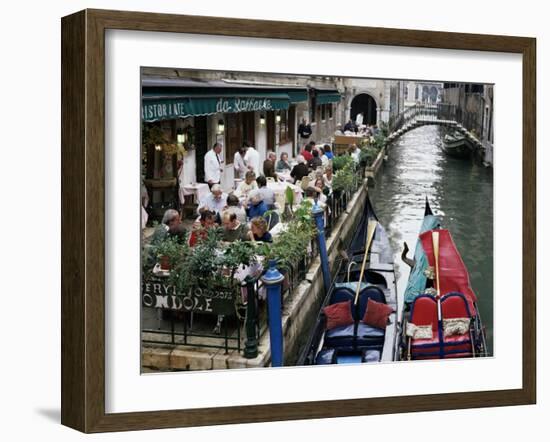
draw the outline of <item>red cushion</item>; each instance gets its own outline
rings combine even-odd
[[[346,326],[354,323],[354,321],[351,312],[351,300],[349,300],[344,302],[334,303],[322,309],[326,317],[326,329],[329,330],[341,326]]]
[[[469,318],[470,314],[468,313],[467,304],[465,299],[458,295],[451,294],[446,296],[441,302],[442,316],[444,319],[459,318]]]
[[[416,325],[431,325],[435,336],[438,330],[438,313],[437,302],[434,298],[427,296],[422,296],[415,299],[413,306],[412,316],[410,322]]]
[[[390,314],[394,312],[394,309],[386,304],[375,301],[369,298],[367,304],[366,312],[362,320],[365,324],[369,325],[376,328],[385,329],[389,319]]]

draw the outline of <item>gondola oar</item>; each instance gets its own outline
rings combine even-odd
[[[440,285],[439,274],[439,232],[432,232],[432,237],[434,256],[435,264],[436,290],[436,295],[438,315],[438,328],[440,329],[443,327],[442,322],[441,297]],[[443,358],[443,342],[440,342],[440,358]]]
[[[374,235],[376,228],[379,222],[375,220],[368,224],[367,231],[367,238],[365,247],[364,256],[362,263],[359,280],[357,284],[356,292],[354,301],[354,305],[357,305],[360,290],[366,265],[368,254]]]
[[[441,294],[440,290],[439,271],[439,232],[434,231],[432,234],[433,250],[434,254],[435,266],[436,288],[436,297],[438,304],[438,321],[442,321],[440,298]]]

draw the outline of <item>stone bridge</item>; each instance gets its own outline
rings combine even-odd
[[[438,125],[448,127],[464,134],[475,147],[477,149],[484,149],[483,145],[478,138],[465,127],[457,121],[461,119],[459,114],[460,110],[454,105],[442,103],[436,104],[420,104],[409,107],[404,111],[390,121],[390,134],[387,140],[389,142],[393,142],[405,133],[416,128],[427,125]]]

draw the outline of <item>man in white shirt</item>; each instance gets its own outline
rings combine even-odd
[[[218,184],[214,184],[211,189],[211,192],[202,199],[199,203],[198,207],[198,211],[199,215],[203,212],[208,210],[218,214],[227,206],[227,194],[223,192],[222,187]]]
[[[260,164],[260,156],[257,150],[252,146],[251,146],[245,141],[243,145],[247,150],[245,155],[244,160],[249,170],[253,171],[257,177],[261,175]]]
[[[204,166],[205,180],[208,184],[211,190],[214,184],[219,184],[221,180],[221,175],[223,171],[223,162],[220,160],[219,155],[221,153],[222,147],[220,143],[215,143],[212,149],[208,151],[204,158]]]
[[[243,180],[248,169],[245,163],[244,159],[246,152],[246,148],[242,147],[235,153],[234,158],[235,179],[239,179]]]
[[[358,164],[360,161],[360,149],[358,149],[357,145],[353,144],[350,147],[350,154],[356,164]]]

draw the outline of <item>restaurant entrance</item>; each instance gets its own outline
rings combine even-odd
[[[255,112],[242,112],[240,113],[230,113],[225,115],[226,124],[225,143],[225,164],[233,164],[234,155],[246,140],[251,146],[255,146]]]

